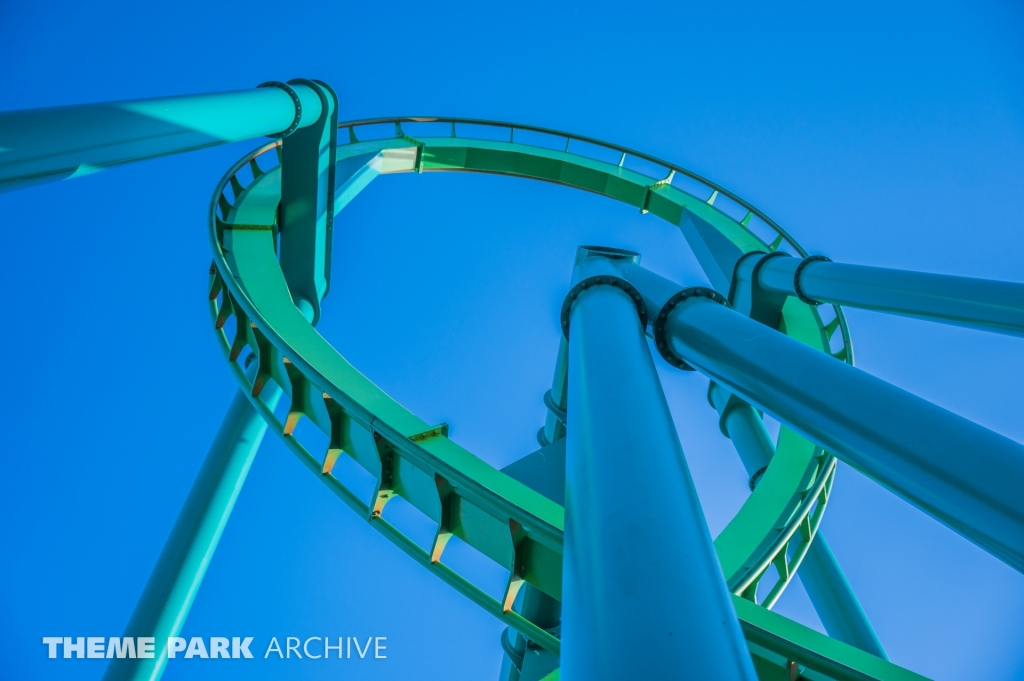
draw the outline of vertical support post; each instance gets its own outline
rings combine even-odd
[[[316,122],[291,134],[283,140],[281,151],[280,256],[281,266],[295,305],[312,324],[319,322],[320,302],[326,294],[329,286],[329,246],[331,241],[334,215],[334,182],[337,124],[337,104],[335,92],[324,84],[312,80],[298,79],[289,81],[289,85],[309,87],[320,96],[321,112]]]
[[[565,413],[566,403],[566,377],[568,358],[568,343],[564,336],[560,340],[551,390],[546,393],[544,397],[545,404],[548,408],[545,424],[538,434],[537,439],[541,447],[549,445],[556,441],[565,437],[566,431],[566,417]]]
[[[820,528],[811,544],[797,574],[828,634],[832,637],[884,659],[888,658],[872,626],[828,545]],[[713,381],[709,389],[709,400],[720,415],[720,429],[725,436],[731,439],[750,477],[751,491],[775,453],[775,447],[758,411]]]
[[[546,424],[536,435],[542,448],[502,469],[508,475],[559,504],[564,506],[565,478],[565,396],[568,344],[562,336],[557,357],[552,389],[543,397],[548,409]],[[559,666],[559,657],[545,650],[510,626],[503,632],[501,642],[505,653],[499,677],[499,681],[539,681]],[[525,584],[514,604],[514,610],[530,621],[549,631],[559,631],[561,622],[561,603],[530,584]]]
[[[540,681],[559,666],[559,657],[545,650],[511,627],[507,627],[502,634],[502,647],[505,653],[499,677],[500,681]],[[558,601],[530,585],[525,585],[516,601],[514,609],[530,621],[547,630],[559,632],[561,605]]]
[[[562,678],[566,681],[594,681],[686,677],[723,680],[756,678],[682,451],[644,334],[646,309],[638,292],[618,276],[613,260],[638,261],[637,253],[582,247],[578,252],[572,288],[562,310],[563,331],[569,332],[568,405],[566,516],[563,574]]]
[[[152,637],[154,641],[154,658],[112,658],[102,681],[155,681],[161,677],[167,661],[167,638],[179,635],[267,428],[266,423],[253,408],[245,394],[237,391],[210,449],[124,632],[125,637]],[[276,406],[282,392],[276,383],[262,392],[262,398],[272,410]]]

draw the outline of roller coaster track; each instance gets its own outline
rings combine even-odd
[[[295,307],[276,254],[281,178],[278,140],[258,148],[234,164],[216,188],[209,214],[213,262],[210,269],[209,306],[216,337],[233,374],[259,414],[307,468],[353,510],[415,560],[483,608],[553,654],[561,651],[559,637],[518,614],[512,607],[521,586],[529,584],[557,600],[561,597],[564,508],[481,460],[448,438],[447,426],[426,423],[392,399],[344,359]],[[775,222],[731,192],[685,169],[638,152],[580,136],[528,126],[457,118],[401,117],[346,122],[338,125],[336,207],[339,212],[374,176],[408,172],[477,172],[547,181],[608,196],[679,226],[685,211],[702,218],[744,253],[781,251],[805,257],[809,254]],[[770,612],[799,567],[817,533],[834,481],[836,458],[783,425],[775,455],[751,495],[713,543],[758,669],[787,674],[778,678],[881,679],[920,677]],[[813,306],[791,296],[783,306],[780,332],[852,365],[853,350],[842,308],[830,305]],[[510,574],[501,595],[488,594],[444,562],[445,546],[454,535],[506,569]],[[437,524],[431,545],[421,546],[388,521],[387,503],[398,495]],[[340,456],[350,457],[377,480],[371,498],[362,499],[333,474]],[[313,423],[330,441],[325,451],[312,451],[296,431],[302,417]],[[261,397],[272,380],[288,395],[284,419]],[[258,364],[252,381],[244,370],[249,360]]]

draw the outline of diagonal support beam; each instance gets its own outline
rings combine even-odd
[[[674,355],[876,481],[1017,570],[1024,571],[1024,504],[1020,503],[1024,480],[1024,449],[1022,445],[792,339],[707,298],[694,295],[658,315],[666,320],[655,342],[666,344]],[[673,283],[635,265],[621,267],[622,277],[634,284],[654,306]]]
[[[167,639],[178,635],[190,610],[267,428],[266,422],[258,415],[245,394],[237,390],[206,458],[183,506],[124,632],[124,637],[151,637],[154,646],[152,658],[115,658],[109,663],[102,681],[156,681],[161,677],[167,662]],[[281,389],[274,383],[261,395],[268,407],[274,410],[281,395]]]
[[[814,256],[802,260],[777,254],[764,255],[750,254],[736,268],[735,290],[754,289],[754,296],[795,296],[810,304],[827,303],[853,307],[1011,335],[1024,336],[1024,284],[1017,283],[836,263],[820,256]]]
[[[819,528],[802,562],[798,574],[818,615],[830,636],[887,660],[885,651]],[[715,383],[711,383],[708,394],[709,400],[720,416],[719,424],[723,434],[731,439],[750,477],[751,491],[776,452],[775,447],[758,411]]]

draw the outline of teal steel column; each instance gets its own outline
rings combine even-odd
[[[267,428],[266,424],[253,408],[245,394],[238,390],[234,397],[211,447],[125,630],[124,637],[155,637],[155,657],[148,659],[113,658],[103,677],[103,681],[154,681],[160,678],[167,662],[166,649],[167,638],[179,635]],[[261,395],[271,409],[276,407],[282,392],[276,384]]]
[[[281,136],[313,123],[321,118],[321,98],[317,91],[305,85],[275,85],[242,91],[0,112],[0,192],[94,173],[108,167],[260,136]]]
[[[1024,483],[1024,446],[788,337],[705,297],[693,296],[680,301],[667,314],[661,337],[676,356],[876,481],[1019,571],[1024,571],[1024,505],[1020,502]],[[634,284],[645,294],[648,279],[664,279],[644,270]],[[626,280],[633,281],[635,272],[622,268]],[[660,299],[666,286],[651,287]]]
[[[637,259],[636,254],[610,249],[580,248],[572,288],[562,309],[563,330],[568,334],[568,429],[566,443],[566,480],[561,667],[562,681],[609,681],[679,678],[753,681],[756,677],[729,595],[646,340],[641,296],[618,277],[610,258]]]
[[[541,449],[503,468],[503,472],[559,504],[564,506],[565,476],[565,404],[568,355],[568,344],[563,335],[559,343],[551,390],[544,394],[544,402],[548,409],[545,424],[536,434]],[[559,658],[539,647],[521,632],[509,627],[502,633],[502,646],[505,653],[499,677],[500,681],[539,681],[559,665]],[[549,631],[560,632],[561,603],[528,583],[519,593],[514,609],[529,620]]]
[[[504,656],[498,681],[541,681],[559,666],[559,657],[543,649],[523,634],[509,626],[502,633],[501,640]],[[547,630],[559,634],[560,628],[561,603],[528,584],[520,592],[513,609],[530,621]]]
[[[783,257],[770,258],[758,269],[757,284],[767,291],[799,296],[806,301],[838,304],[1017,336],[1024,335],[1024,284],[1008,282],[835,263],[813,256],[805,260]],[[740,263],[738,275],[748,277],[756,260],[749,258]]]
[[[279,206],[279,257],[282,271],[296,306],[314,326],[319,321],[320,303],[329,288],[331,242],[334,216],[335,164],[337,127],[337,105],[335,92],[323,83],[298,79],[288,82],[291,87],[308,87],[318,92],[321,101],[320,116],[315,122],[285,138],[281,146],[281,200]]]
[[[565,437],[566,431],[566,389],[568,353],[568,344],[564,336],[560,340],[552,384],[552,388],[544,395],[544,402],[548,409],[544,426],[540,430],[537,435],[538,444],[543,447]]]
[[[798,571],[798,575],[828,634],[832,637],[849,644],[883,659],[889,659],[884,649],[822,533],[820,528]]]
[[[820,528],[798,570],[798,575],[829,636],[887,660],[886,653],[853,591],[830,549]],[[720,428],[725,436],[731,439],[750,477],[750,489],[754,489],[761,475],[775,453],[775,447],[760,414],[751,406],[712,381],[709,390],[709,400],[720,414]]]

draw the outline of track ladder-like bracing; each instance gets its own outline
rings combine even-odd
[[[633,678],[654,674],[773,679],[920,679],[890,662],[818,529],[832,488],[838,457],[1017,569],[1024,570],[1024,447],[855,369],[842,304],[1024,336],[1024,285],[842,265],[808,254],[780,226],[738,197],[676,165],[596,140],[528,126],[454,118],[388,118],[336,124],[337,98],[323,82],[296,80],[250,92],[97,106],[60,140],[62,154],[29,154],[40,121],[75,120],[73,108],[0,114],[0,144],[16,151],[0,162],[0,187],[71,177],[110,165],[257,135],[280,137],[239,160],[218,185],[210,209],[210,310],[215,336],[241,389],[125,635],[174,635],[179,631],[265,428],[271,429],[334,494],[416,561],[509,626],[502,638],[505,680]],[[447,426],[424,422],[385,394],[347,362],[314,328],[330,284],[330,247],[334,216],[377,176],[406,172],[481,172],[548,181],[617,199],[680,227],[713,287],[685,287],[643,269],[638,255],[597,247],[581,249],[560,322],[564,333],[538,451],[499,472],[448,438]],[[751,496],[711,544],[650,357],[655,351],[680,370],[697,370],[710,378],[709,401],[750,474]],[[509,571],[503,593],[487,594],[445,563],[445,546],[454,535]],[[657,469],[663,498],[636,515],[628,512],[638,501],[620,499],[601,447],[616,442],[625,485],[642,485],[633,468]],[[801,576],[831,638],[770,611],[801,566]],[[421,547],[389,522],[387,503],[398,495],[437,524],[433,542]],[[377,480],[372,497],[360,498],[332,473],[341,456],[350,457]],[[110,665],[108,679],[158,679],[165,659]],[[309,451],[295,429],[305,417],[329,438],[326,451]],[[643,617],[647,654],[601,643],[627,638]],[[109,112],[128,112],[135,136],[102,128]],[[764,429],[762,410],[783,423],[776,443]],[[212,133],[202,107],[215,101],[220,128]],[[630,419],[601,417],[632,406]],[[226,130],[245,111],[249,127]],[[166,143],[168,125],[180,136],[178,147]],[[283,421],[274,415],[278,398],[288,404]],[[615,423],[643,424],[640,434]],[[727,622],[720,631],[701,618]]]

